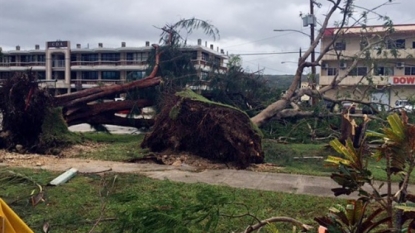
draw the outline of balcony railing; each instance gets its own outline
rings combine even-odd
[[[97,66],[104,65],[113,66],[132,65],[145,65],[148,63],[145,61],[125,60],[121,60],[119,61],[71,61],[71,66]]]
[[[0,67],[11,67],[22,66],[26,67],[39,66],[45,66],[46,63],[44,62],[0,62]]]
[[[86,84],[89,85],[97,85],[101,84],[105,85],[120,84],[126,82],[120,79],[100,79],[102,80],[96,79],[72,79],[71,82],[71,84],[80,85]]]

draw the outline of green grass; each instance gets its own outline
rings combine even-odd
[[[51,232],[57,233],[64,232],[88,232],[103,212],[102,221],[97,227],[95,232],[119,232],[124,217],[129,216],[136,210],[158,209],[167,214],[169,207],[175,206],[177,210],[187,208],[191,203],[196,204],[198,196],[202,193],[228,198],[230,202],[219,209],[222,216],[218,219],[219,223],[215,232],[240,232],[249,224],[255,222],[252,217],[247,216],[230,218],[222,215],[245,215],[249,209],[249,213],[261,219],[273,216],[290,216],[315,226],[314,217],[327,213],[327,209],[336,203],[341,203],[345,201],[336,199],[251,190],[237,189],[226,187],[201,184],[189,184],[155,180],[138,175],[128,174],[118,174],[114,181],[115,174],[107,174],[104,178],[95,174],[78,174],[68,182],[60,186],[46,188],[45,202],[32,207],[27,198],[35,187],[27,183],[11,184],[4,182],[0,183],[0,195],[35,232],[42,232],[41,228],[46,221],[51,225]],[[22,173],[44,185],[59,174],[40,170],[19,169],[14,171]],[[279,232],[291,232],[292,227],[288,225],[278,225]],[[190,224],[191,232],[204,232],[200,228]]]
[[[332,155],[333,151],[329,148],[325,147],[325,144],[286,144],[278,143],[274,140],[263,140],[263,147],[265,155],[265,160],[266,162],[275,164],[279,167],[283,167],[278,172],[301,174],[309,175],[328,176],[335,170],[324,165],[324,160],[328,155]],[[322,156],[324,159],[301,159],[304,157],[310,157],[312,156]]]
[[[265,161],[274,164],[282,168],[277,170],[277,172],[309,175],[326,176],[330,176],[331,173],[337,170],[334,168],[325,166],[324,160],[329,155],[340,156],[333,150],[325,146],[328,144],[285,144],[277,143],[272,140],[263,140],[263,147],[265,154]],[[368,164],[368,168],[372,173],[375,180],[384,181],[388,180],[385,172],[386,164],[385,160],[377,161],[374,159],[369,159]],[[323,159],[294,159],[294,157],[303,157],[305,156],[322,156]],[[399,175],[395,175],[391,177],[393,182],[399,182],[401,179]],[[410,183],[415,183],[415,173],[412,173],[410,179]]]
[[[74,157],[84,158],[104,160],[115,161],[125,161],[131,159],[143,157],[148,151],[139,147],[144,137],[144,134],[132,134],[128,135],[110,134],[98,132],[96,133],[84,133],[83,136],[84,140],[92,142],[101,143],[101,148],[95,151],[91,152],[84,152]]]

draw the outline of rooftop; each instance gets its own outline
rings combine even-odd
[[[355,34],[370,33],[382,33],[386,31],[386,27],[383,25],[368,25],[364,27],[360,26],[346,27],[341,28],[343,34],[351,34],[351,35]],[[393,27],[396,33],[414,33],[415,35],[415,24],[396,24],[398,25],[393,25]],[[326,28],[324,32],[324,36],[330,36],[335,34],[339,29],[338,27],[330,27]]]

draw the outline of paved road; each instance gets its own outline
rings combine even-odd
[[[36,163],[22,165],[28,167],[58,171],[64,171],[72,167],[77,168],[80,173],[91,173],[111,170],[111,172],[122,173],[135,173],[142,174],[151,178],[163,180],[166,179],[178,182],[195,183],[200,182],[215,185],[222,185],[231,187],[272,191],[330,197],[334,197],[331,188],[338,187],[336,183],[327,177],[310,176],[290,174],[276,173],[258,172],[243,170],[222,169],[218,170],[207,170],[199,172],[194,168],[185,164],[178,166],[172,166],[153,164],[140,164],[105,161],[65,158],[61,159],[57,158],[50,158],[46,160],[42,160],[42,164],[34,164]],[[7,166],[8,162],[5,159],[0,165]],[[341,198],[354,198],[357,196],[341,196]],[[410,191],[415,192],[415,188],[409,187]]]

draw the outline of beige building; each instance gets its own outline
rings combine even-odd
[[[128,47],[124,41],[119,48],[106,48],[100,42],[96,48],[84,48],[79,44],[72,48],[70,41],[51,41],[45,43],[45,49],[41,49],[39,45],[35,45],[34,50],[23,50],[17,45],[15,50],[1,52],[3,55],[0,60],[0,79],[6,79],[12,76],[15,72],[24,71],[31,69],[38,77],[38,79],[43,81],[42,85],[46,85],[51,88],[55,88],[60,93],[66,93],[96,86],[100,84],[116,84],[125,82],[129,79],[138,79],[144,77],[145,71],[148,67],[147,60],[153,48],[148,41],[143,47]],[[212,69],[212,61],[220,66],[220,70],[226,70],[226,64],[227,58],[223,50],[215,49],[213,45],[208,46],[206,41],[204,46],[200,38],[195,45],[187,45],[182,48],[185,52],[190,54],[198,75],[202,80]]]
[[[378,43],[368,52],[373,59],[363,59],[359,61],[357,65],[341,83],[339,88],[328,93],[328,96],[335,98],[358,98],[380,103],[394,107],[397,100],[415,98],[415,24],[408,24],[404,25],[394,25],[395,32],[388,36],[384,43]],[[366,28],[358,27],[345,28],[341,36],[334,44],[332,48],[323,58],[321,62],[321,70],[319,84],[321,88],[331,84],[336,74],[343,75],[352,63],[351,58],[369,44],[377,43],[375,42],[386,35],[386,29],[382,26],[367,26]],[[333,36],[338,30],[338,28],[327,28],[321,41],[321,48],[323,48],[332,41]],[[392,51],[397,51],[397,57],[392,56]],[[382,48],[382,55],[378,54],[379,48]]]

